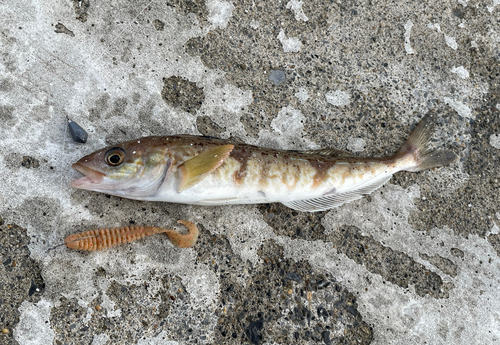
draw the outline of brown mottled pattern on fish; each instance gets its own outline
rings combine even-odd
[[[230,154],[229,159],[233,159],[237,161],[240,165],[238,169],[233,176],[234,180],[237,184],[241,184],[243,179],[247,173],[247,168],[248,160],[255,154],[252,151],[240,145],[236,145],[232,152]],[[228,159],[225,163],[229,161]]]
[[[234,166],[232,158],[240,164],[232,173],[234,179],[237,184],[255,184],[258,180],[260,188],[265,188],[269,185],[278,181],[290,188],[295,188],[299,180],[314,168],[314,176],[326,176],[327,167],[331,167],[335,162],[327,162],[323,164],[318,164],[313,160],[309,160],[305,159],[305,155],[299,152],[284,153],[284,151],[266,149],[244,145],[246,147],[240,147],[237,143],[234,148],[229,157],[217,170],[225,171],[227,166]],[[315,178],[316,185],[318,185],[319,180]]]
[[[314,177],[313,178],[313,188],[315,188],[325,181],[325,179],[329,177],[329,174],[327,174],[328,170],[332,168],[335,163],[335,162],[331,161],[327,161],[309,160],[309,164],[310,164],[316,169],[316,173]]]
[[[257,179],[263,188],[272,181],[278,180],[290,188],[294,188],[303,174],[310,175],[313,168],[314,178],[311,180],[313,189],[330,177],[329,170],[334,167],[336,162],[349,163],[361,160],[373,163],[381,161],[375,157],[367,159],[350,157],[334,157],[316,154],[306,154],[299,151],[285,151],[258,147],[245,144],[231,143],[235,146],[228,159],[213,173],[221,178],[232,175],[236,183],[255,183]],[[181,163],[195,156],[204,150],[228,142],[220,139],[206,137],[174,136],[167,139],[163,137],[150,137],[141,139],[141,143],[148,145],[151,141],[155,147],[168,146],[174,151],[173,157],[175,161]],[[351,174],[355,167],[351,165],[350,170],[340,166],[343,175]],[[249,165],[251,165],[252,174],[248,174]]]

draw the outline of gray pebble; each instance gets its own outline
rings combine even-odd
[[[285,74],[283,71],[279,70],[271,70],[269,76],[269,80],[271,81],[277,86],[284,82],[285,80]]]

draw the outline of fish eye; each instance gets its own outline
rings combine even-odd
[[[125,157],[125,153],[123,149],[119,148],[112,148],[106,152],[105,160],[108,165],[113,166],[117,166],[124,162]]]

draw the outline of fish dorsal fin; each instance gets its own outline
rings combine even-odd
[[[286,206],[295,210],[306,212],[311,212],[322,211],[337,207],[341,205],[361,198],[364,194],[368,194],[379,188],[389,180],[392,175],[382,174],[349,191],[342,193],[326,195],[322,197],[310,199],[287,202],[282,203]]]
[[[178,188],[179,193],[194,186],[201,181],[221,165],[233,149],[235,145],[222,145],[207,150],[188,160],[181,164],[178,168],[181,174],[180,182]]]
[[[356,157],[349,152],[341,150],[335,149],[320,149],[316,150],[312,150],[300,151],[302,153],[311,154],[315,154],[327,156],[346,157]]]

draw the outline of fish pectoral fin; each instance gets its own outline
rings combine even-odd
[[[178,188],[179,193],[192,187],[201,181],[220,166],[229,155],[235,145],[222,145],[207,150],[186,161],[177,168],[181,174],[180,182]]]
[[[346,151],[335,149],[320,149],[316,150],[312,150],[300,151],[302,153],[311,154],[315,154],[327,156],[344,157],[356,157],[356,156]]]
[[[337,207],[341,205],[361,198],[364,194],[368,194],[376,190],[388,181],[393,176],[384,174],[380,177],[376,177],[353,189],[344,193],[332,194],[317,198],[302,200],[281,203],[284,205],[295,210],[306,212],[311,212],[322,211]]]

